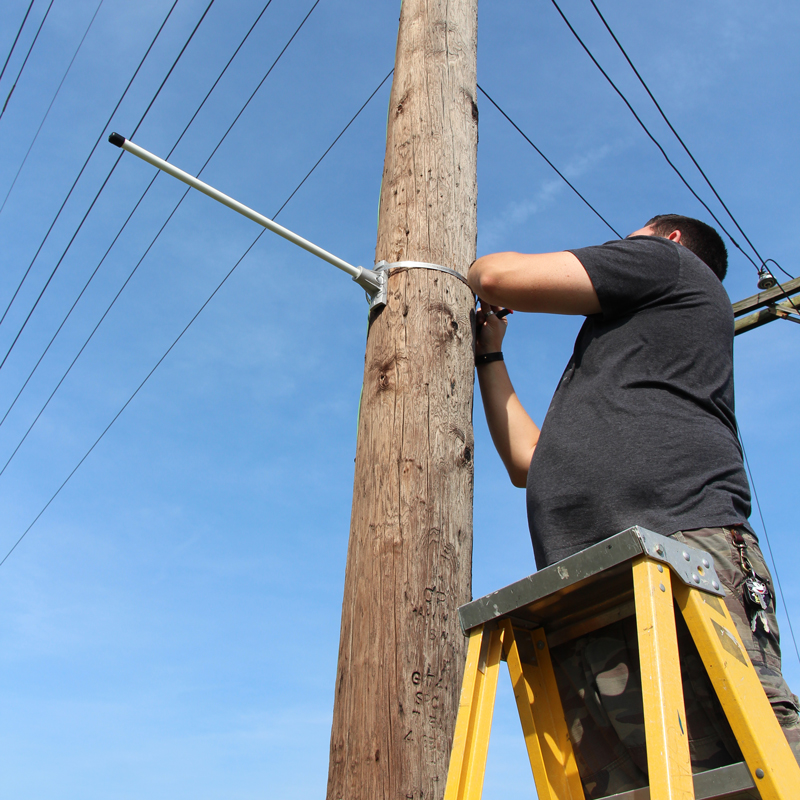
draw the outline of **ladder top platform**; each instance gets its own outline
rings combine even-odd
[[[718,596],[724,596],[711,556],[707,553],[639,526],[634,526],[516,582],[464,605],[459,609],[460,621],[465,633],[488,622],[507,618],[524,627],[544,627],[550,634],[559,628],[571,626],[586,616],[599,617],[607,605],[610,622],[624,614],[618,610],[621,603],[634,602],[630,561],[645,555],[667,566],[686,584]]]

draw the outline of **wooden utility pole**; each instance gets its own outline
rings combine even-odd
[[[472,540],[473,448],[473,298],[467,286],[454,275],[415,267],[390,274],[387,306],[372,317],[368,335],[356,457],[354,494],[345,584],[327,796],[329,800],[434,800],[443,796],[465,654],[456,608],[470,599]],[[465,276],[476,250],[477,142],[476,70],[477,0],[403,0],[389,113],[376,258],[390,262],[410,260],[446,266]]]

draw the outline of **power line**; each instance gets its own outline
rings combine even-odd
[[[84,462],[150,378],[161,364],[224,285],[239,265],[249,253],[267,230],[263,229],[255,238],[213,291],[154,366],[91,446],[29,525],[6,554],[0,562],[0,567],[2,566],[56,498]],[[363,110],[378,90],[376,89],[365,104],[364,103],[334,141],[334,145]],[[308,176],[307,174],[290,196],[290,199],[305,181]],[[388,76],[378,85],[378,89],[386,82]],[[333,145],[325,151],[323,158],[329,153]],[[322,159],[320,159],[312,170],[313,171]],[[281,207],[285,207],[287,200]],[[177,205],[173,212],[177,209]]]
[[[323,160],[360,114],[382,87],[393,73],[395,68],[392,68],[378,86],[362,105],[356,113],[320,157],[292,193],[273,216],[273,220],[281,212]]]
[[[85,222],[103,190],[114,172],[122,154],[119,155],[99,189],[47,280],[6,354],[0,362],[0,370],[4,365],[55,274]],[[177,64],[191,41],[215,0],[211,0],[176,58],[149,104],[145,110],[135,128],[134,133],[138,130]]]
[[[777,268],[791,279],[793,280],[794,276],[789,273],[776,261],[770,258],[765,261],[765,265],[770,262],[774,264]]]
[[[691,152],[673,126],[629,57],[597,6],[594,0],[590,0],[591,4],[666,123],[710,188],[717,199],[755,254],[762,265],[766,263],[745,233]],[[635,112],[631,105],[600,65],[565,16],[555,0],[551,1],[572,33],[607,80],[623,100],[640,125],[662,153],[667,161],[691,192],[701,203],[728,236],[736,248],[746,256],[758,271],[758,267],[742,249],[710,209],[699,197],[667,156],[663,148],[655,139]],[[743,455],[772,563],[776,582],[782,600],[786,606],[778,572],[761,507],[740,430],[736,427],[742,447]],[[800,662],[800,654],[789,614],[786,614],[796,655]],[[775,260],[770,259],[781,271],[786,272]],[[789,296],[784,289],[784,295]]]
[[[36,0],[31,0],[19,29],[16,35],[10,51],[0,72],[0,79],[1,81],[11,57],[14,51],[18,41],[29,15],[35,1]]]
[[[134,206],[125,221],[116,234],[104,254],[84,285],[79,294],[50,340],[9,407],[0,421],[1,427],[44,358],[90,284],[147,194],[160,173],[156,172]],[[267,0],[261,11],[210,88],[169,152],[167,159],[173,153],[204,105],[266,11],[273,0]],[[74,360],[67,371],[59,382],[53,393],[57,390],[74,364]],[[123,285],[123,289],[141,262],[141,258]],[[118,294],[107,309],[100,321],[100,323],[116,301]],[[93,336],[94,330],[79,352],[78,357]],[[12,454],[12,458],[22,443],[20,443]],[[11,459],[4,465],[7,466]],[[5,468],[0,471],[0,476]],[[148,247],[145,256],[150,248]],[[38,418],[38,414],[34,423]]]
[[[613,227],[589,202],[565,176],[544,154],[496,102],[478,83],[478,88],[481,92],[510,124],[517,130],[528,143],[587,206],[618,238],[624,238]]]
[[[764,534],[773,568],[773,572],[780,596],[785,608],[787,608],[785,597],[782,589],[775,559],[772,550],[761,506],[756,489],[752,473],[742,437],[741,432],[737,424],[737,431],[743,454],[753,494],[761,521]],[[800,663],[800,654],[792,625],[790,616],[787,611],[786,616],[795,652]]]
[[[204,309],[260,238],[267,229],[263,229],[245,252],[223,279],[213,293],[189,322],[167,351],[163,355],[100,435],[63,482],[8,552],[0,563],[1,567],[46,510],[88,457],[97,445],[149,379]]]
[[[138,73],[177,4],[179,0],[175,0],[138,65],[132,77],[110,115],[101,132],[79,172],[42,241],[0,319],[1,326],[11,306],[14,302],[32,267],[54,227],[71,195],[103,136],[111,120],[125,97]]]
[[[153,238],[143,254],[138,261],[117,293],[84,343],[63,375],[43,406],[10,456],[0,472],[0,476],[3,474],[13,458],[22,445],[40,417],[49,404],[52,399],[86,347],[89,343],[111,309],[115,304],[117,300],[122,293],[145,258],[158,239],[168,223],[176,212],[178,208],[182,203],[189,191],[188,187],[187,189],[170,213],[167,219]],[[228,128],[225,133],[209,156],[198,174],[201,174],[229,134],[236,122],[250,103],[261,86],[277,64],[291,43],[297,35],[320,0],[316,0],[314,5],[297,28],[287,44],[275,59],[256,88],[251,94],[234,120]],[[115,239],[116,240],[132,216],[139,204],[159,173],[156,173],[149,185],[139,200]],[[355,116],[357,116],[366,105],[366,102],[359,110]],[[104,260],[111,248],[110,246],[103,258]],[[305,182],[308,175],[302,180],[301,185]],[[294,195],[297,191],[298,186],[290,197]],[[265,11],[271,1],[269,1],[264,9]],[[346,126],[345,131],[349,126],[353,120]],[[326,154],[331,150],[330,146],[326,152]],[[341,137],[341,133],[337,138],[336,141]],[[14,402],[20,396],[18,394]],[[285,202],[281,208],[283,208],[286,204]],[[373,92],[372,97],[377,92]],[[316,164],[315,166],[311,171],[316,168]],[[3,421],[7,418],[4,416]],[[385,78],[381,85],[385,82]],[[249,31],[247,35],[249,36]],[[27,379],[29,380],[31,376]]]
[[[26,65],[29,57],[35,45],[41,31],[52,7],[54,0],[50,0],[47,10],[38,28],[18,73],[14,81],[0,113],[0,120],[6,109],[19,80]]]
[[[793,276],[784,269],[773,259],[764,260],[719,194],[689,149],[668,118],[609,25],[597,6],[594,0],[590,0],[591,3],[604,25],[654,104],[667,125],[704,179],[715,196],[765,269],[768,262],[772,262],[780,270],[793,279]],[[792,298],[781,283],[776,280],[777,284],[795,311],[800,311]],[[725,231],[735,246],[743,252],[741,248],[727,231]],[[761,272],[757,265],[753,264],[760,276]]]
[[[623,101],[646,134],[657,147],[669,165],[694,197],[706,210],[738,250],[758,269],[758,265],[753,260],[739,245],[723,224],[687,181],[680,171],[670,159],[666,152],[641,119],[625,96],[602,67],[584,42],[575,30],[555,0],[550,0],[576,39],[601,73]]]
[[[43,127],[67,77],[78,54],[81,49],[99,11],[105,0],[100,1],[78,45],[53,97],[29,147],[0,207],[0,214],[2,212],[19,176],[27,161],[29,155],[38,138]]]
[[[10,462],[25,440],[41,415],[47,407],[58,389],[65,379],[89,342],[93,337],[98,328],[112,308],[121,294],[124,289],[133,276],[144,259],[159,237],[161,233],[164,229],[188,193],[189,190],[187,189],[182,196],[171,212],[166,221],[161,227],[157,234],[151,241],[144,253],[136,264],[126,280],[109,305],[99,321],[87,339],[84,343],[68,368],[49,397],[40,411],[37,415],[33,422],[29,427],[22,439],[13,452],[0,472],[1,475],[5,470]],[[206,160],[198,174],[202,174],[203,171],[223,143],[234,126],[251,102],[260,88],[271,73],[286,51],[299,32],[305,24],[308,19],[320,1],[321,0],[316,0],[316,1],[310,10],[298,26],[292,35],[287,43],[280,52],[264,75],[261,80],[253,91],[223,135],[222,137]],[[133,210],[124,224],[118,233],[114,241],[118,238],[124,228],[132,216],[139,204],[142,200],[147,191],[155,180],[158,174],[158,173],[154,176],[147,188],[140,198]],[[103,261],[105,259],[114,243],[113,241],[112,244],[108,249],[103,257]],[[271,1],[269,0],[262,12],[265,11]],[[15,403],[22,391],[19,392],[13,403]],[[6,411],[6,415],[3,418],[3,422],[9,413]],[[199,111],[199,107],[198,110],[192,118],[193,119]],[[52,339],[49,345],[48,343],[48,350],[52,343]],[[31,374],[26,381],[26,384],[32,375]],[[100,264],[97,265],[99,266],[95,270],[95,274],[100,265]],[[36,366],[41,362],[41,357]],[[219,78],[218,78],[214,85],[218,82]],[[297,189],[292,193],[296,193]],[[248,37],[250,32],[247,33]],[[256,22],[259,20],[257,18]],[[121,158],[122,153],[120,153]],[[95,196],[95,201],[97,198]],[[11,410],[9,407],[9,412]],[[305,177],[303,180],[305,181]],[[94,276],[94,272],[92,276]],[[86,287],[85,285],[84,291]]]
[[[646,83],[640,74],[597,6],[594,0],[589,0],[611,36],[666,123],[708,185],[711,190],[726,212],[755,254],[763,266],[765,262],[713,185],[710,180],[668,118]]]
[[[29,314],[20,330],[17,334],[11,346],[0,364],[0,369],[4,365],[10,353],[20,336],[24,328],[55,273],[84,223],[118,164],[123,153],[120,153],[112,168],[93,200],[77,228],[71,239],[52,272]],[[267,72],[261,80],[231,124],[201,169],[200,173],[211,159],[236,123],[274,67],[288,48],[320,1],[316,0],[312,7],[295,31],[292,36],[277,57]],[[185,50],[189,42],[199,26],[214,0],[212,0],[191,35],[173,64],[161,85],[134,129],[134,134],[138,129],[152,105],[181,56]],[[40,362],[41,358],[34,368],[34,372]],[[19,392],[16,399],[15,397],[14,404],[19,395]],[[149,190],[149,185],[145,191]],[[52,344],[52,339],[48,347]],[[130,216],[125,224],[129,221]],[[26,382],[30,379],[30,375]]]

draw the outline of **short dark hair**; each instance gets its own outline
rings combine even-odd
[[[646,223],[645,227],[652,227],[656,235],[667,236],[675,230],[681,231],[681,244],[689,249],[705,263],[717,276],[722,282],[727,272],[728,255],[724,242],[716,230],[702,221],[676,214],[656,215]]]

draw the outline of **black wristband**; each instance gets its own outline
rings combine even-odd
[[[475,362],[476,366],[480,366],[486,364],[497,361],[504,361],[503,352],[495,352],[482,354],[475,357]]]

